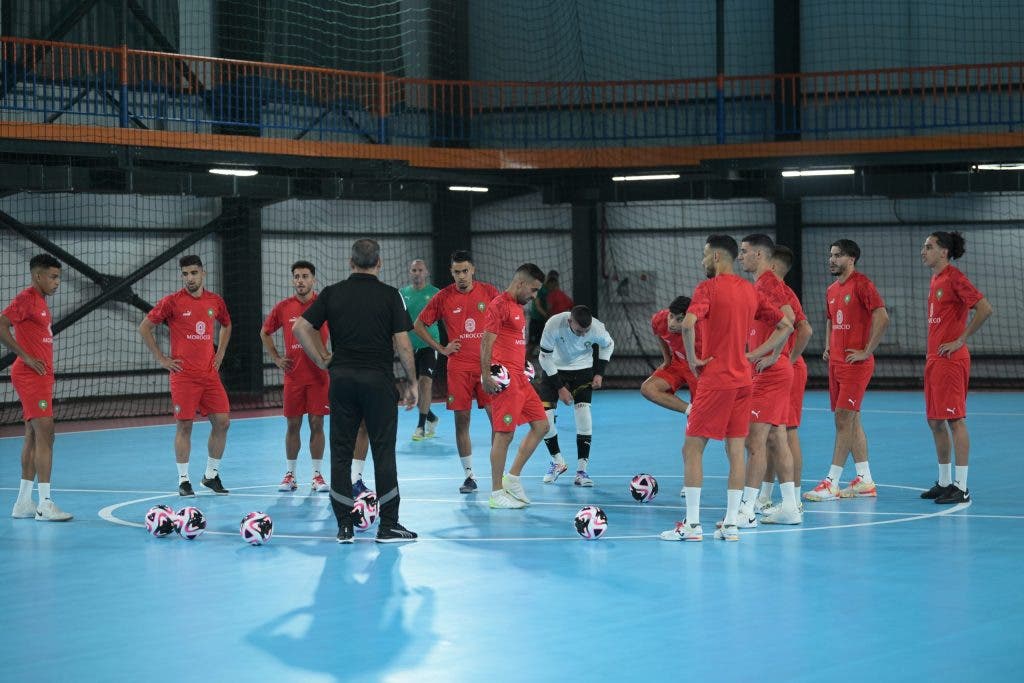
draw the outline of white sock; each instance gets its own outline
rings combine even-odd
[[[701,487],[689,487],[685,487],[686,495],[686,523],[690,525],[695,525],[700,524],[700,505]]]
[[[938,485],[943,487],[948,486],[952,483],[952,463],[938,464],[939,474]]]
[[[968,466],[955,466],[955,477],[953,483],[958,488],[963,491],[967,491]]]
[[[205,479],[211,479],[218,476],[220,460],[209,457],[208,458],[205,474]]]
[[[795,512],[798,504],[798,499],[795,490],[794,483],[789,482],[779,484],[782,496],[782,510],[788,512]]]
[[[297,462],[297,458],[293,459],[286,459],[287,467],[287,472],[293,474],[295,473]]]
[[[188,481],[189,477],[188,472],[189,462],[181,463],[176,462],[179,478]]]
[[[802,488],[800,484],[795,482],[794,487],[795,494],[798,505],[800,500],[802,496],[801,489]]]
[[[860,463],[855,463],[856,474],[861,477],[866,481],[873,481],[871,475],[870,469],[868,460]]]
[[[551,456],[552,461],[556,464],[560,465],[565,463],[564,459],[560,452]]]
[[[32,501],[32,492],[34,481],[21,479],[19,485],[19,490],[17,502]]]
[[[50,483],[44,483],[40,482],[38,485],[39,497],[40,504],[45,500],[50,499]]]
[[[362,479],[365,461],[353,459],[351,470],[351,480],[353,484]]]
[[[774,487],[774,481],[770,482],[762,482],[759,493],[758,492],[758,497],[762,499],[771,499],[773,493]]]
[[[741,493],[741,497],[737,512],[746,515],[748,518],[753,516],[753,509],[758,493],[758,489],[751,487],[744,486]]]
[[[827,478],[833,482],[834,484],[838,485],[843,472],[843,467],[841,466],[831,465]]]
[[[311,458],[312,472],[314,477],[317,475],[322,473],[322,459]]]
[[[723,525],[736,525],[740,506],[740,502],[743,495],[743,490],[727,489],[727,505]]]
[[[589,460],[580,458],[577,461],[577,471],[584,472],[587,470]]]
[[[464,470],[467,477],[473,477],[472,458],[472,454],[459,458]]]

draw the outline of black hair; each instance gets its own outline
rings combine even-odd
[[[203,263],[198,255],[191,254],[183,256],[179,260],[179,267],[184,268],[190,266],[197,266],[203,269]]]
[[[767,235],[760,233],[755,233],[744,237],[741,241],[746,243],[754,247],[763,248],[768,250],[770,254],[774,251],[775,246],[773,240]]]
[[[308,269],[314,277],[316,273],[315,266],[311,262],[303,260],[299,260],[292,264],[291,269],[292,274],[297,269]]]
[[[370,269],[376,267],[380,259],[380,247],[378,242],[372,239],[366,238],[362,238],[353,243],[351,254],[352,265],[356,268],[363,269]]]
[[[938,246],[947,250],[949,260],[958,259],[963,256],[966,250],[966,240],[960,232],[956,231],[952,232],[937,231],[930,234],[930,237],[934,238]]]
[[[575,305],[571,311],[571,318],[576,321],[577,324],[586,329],[591,326],[593,318],[592,314],[588,306],[584,305]]]
[[[62,268],[61,262],[51,255],[43,253],[32,257],[29,263],[30,271],[46,268]]]
[[[712,234],[707,238],[706,243],[711,249],[719,249],[727,251],[733,259],[736,259],[739,251],[737,243],[734,238],[729,235],[723,234]]]
[[[527,276],[540,282],[543,282],[545,278],[543,271],[536,265],[532,263],[524,263],[517,268],[515,272],[516,276]]]
[[[841,254],[848,256],[854,259],[855,263],[858,261],[861,255],[861,251],[859,245],[851,239],[838,239],[829,246],[839,248]]]
[[[789,247],[782,245],[775,245],[773,252],[773,259],[778,261],[788,270],[791,268],[795,260],[795,254]]]
[[[691,304],[691,298],[684,295],[682,295],[677,297],[669,304],[668,309],[671,314],[675,316],[685,313]]]
[[[468,262],[473,264],[472,256],[469,250],[460,249],[452,252],[450,256],[450,264],[462,262]]]

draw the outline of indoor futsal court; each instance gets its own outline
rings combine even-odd
[[[542,486],[547,455],[538,451],[523,472],[533,504],[525,510],[489,510],[485,492],[462,496],[450,415],[443,413],[435,440],[411,442],[415,418],[402,412],[398,453],[403,522],[421,535],[417,543],[380,546],[364,533],[353,547],[338,545],[326,494],[308,494],[308,455],[299,456],[300,490],[278,494],[284,421],[278,416],[235,419],[222,469],[229,496],[200,495],[188,501],[206,513],[210,527],[199,539],[153,538],[143,528],[143,514],[155,503],[179,506],[169,451],[172,426],[106,428],[57,435],[58,457],[59,501],[77,516],[70,524],[41,525],[31,520],[0,519],[0,540],[8,549],[2,595],[9,624],[33,624],[45,616],[60,640],[46,641],[32,628],[10,628],[1,648],[9,680],[296,680],[580,680],[678,679],[683,669],[703,680],[738,680],[767,667],[781,680],[818,681],[821,652],[836,652],[834,680],[856,680],[855,662],[871,668],[882,681],[907,671],[922,679],[968,668],[978,680],[1015,680],[1022,671],[1017,639],[1024,604],[1012,574],[1024,561],[1024,516],[1014,503],[1015,441],[1024,413],[1024,397],[1018,392],[972,394],[970,404],[975,458],[970,506],[939,506],[918,497],[932,482],[935,464],[918,392],[870,392],[864,414],[879,497],[806,504],[803,526],[742,530],[740,543],[715,542],[710,535],[725,506],[725,458],[719,445],[705,454],[704,543],[668,543],[656,537],[682,516],[680,446],[683,422],[629,391],[606,391],[594,397],[593,489],[576,488],[568,476]],[[803,427],[805,489],[821,476],[834,438],[825,394],[809,391]],[[274,535],[265,546],[249,546],[238,535],[238,522],[250,510],[265,510],[274,519]],[[572,516],[584,504],[598,504],[608,515],[607,535],[589,542],[576,535]],[[638,471],[655,474],[661,490],[647,505],[632,501],[627,483]],[[471,436],[483,444],[489,435],[477,412]],[[7,461],[20,440],[0,440]],[[12,502],[15,490],[5,486],[1,500]]]
[[[1024,595],[1015,582],[1024,560],[1024,511],[1018,503],[1024,382],[1024,1],[1008,0],[0,0],[0,607],[0,683],[11,681],[755,681],[1024,681]],[[376,524],[355,534],[329,503],[348,505],[349,482],[324,483],[312,473],[308,419],[362,400],[383,417],[414,376],[433,413],[399,410],[396,450],[401,519],[387,515],[396,488],[387,462],[363,477],[383,502]],[[791,422],[801,404],[802,476],[774,487],[775,511],[749,510],[756,486],[727,489],[729,467],[721,440],[705,448],[699,543],[684,525],[683,439],[722,418],[762,435]],[[492,424],[474,407],[469,433],[456,433],[455,411],[492,380],[508,382],[496,431],[527,416],[540,437],[542,409],[519,369],[521,345],[543,402],[568,401],[521,474],[490,493]],[[799,496],[832,491],[837,418],[859,458],[859,413],[870,458],[845,465],[839,484],[868,495],[816,503]],[[287,415],[303,423],[296,472],[286,469]],[[591,506],[607,515],[607,530],[590,540],[575,519]],[[784,355],[805,360],[806,397],[788,377]],[[748,366],[769,360],[776,341],[779,363],[751,376],[750,419],[744,401]],[[657,495],[639,503],[630,484],[640,474],[657,479]],[[27,425],[36,438],[37,474],[20,466]],[[687,358],[683,328],[692,323],[697,357],[713,345],[721,357]],[[176,512],[190,505],[209,522],[201,534],[197,515],[175,534]],[[568,468],[553,485],[548,475],[556,442]],[[410,367],[397,288],[414,329]],[[188,468],[176,460],[194,408]],[[499,325],[488,376],[479,349]],[[520,424],[506,458],[506,475],[529,428]],[[942,429],[955,444],[953,465],[942,465]],[[733,305],[760,297],[755,323]],[[51,481],[45,479],[51,424],[56,434]],[[920,497],[941,489],[949,505]]]

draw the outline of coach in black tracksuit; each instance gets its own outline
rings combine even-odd
[[[331,502],[339,526],[338,543],[353,543],[351,466],[356,436],[360,423],[365,420],[374,463],[375,484],[380,506],[380,524],[376,538],[378,542],[413,541],[417,535],[399,524],[399,495],[395,455],[398,397],[393,370],[393,350],[397,353],[408,377],[415,377],[414,357],[407,333],[412,325],[399,290],[378,281],[378,274],[382,265],[378,242],[361,238],[353,244],[349,278],[325,288],[294,326],[294,333],[312,360],[330,371],[330,410]],[[404,402],[407,410],[413,408],[418,400],[416,382],[408,382],[405,389]],[[328,353],[316,331],[327,322],[333,353]]]

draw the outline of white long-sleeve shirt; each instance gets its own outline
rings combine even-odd
[[[593,363],[593,346],[598,346],[598,358],[607,362],[611,358],[614,348],[614,342],[602,322],[594,317],[588,331],[582,336],[575,334],[568,323],[572,312],[563,312],[550,317],[545,324],[540,343],[539,363],[547,375],[553,376],[560,370],[578,370],[591,367]]]

